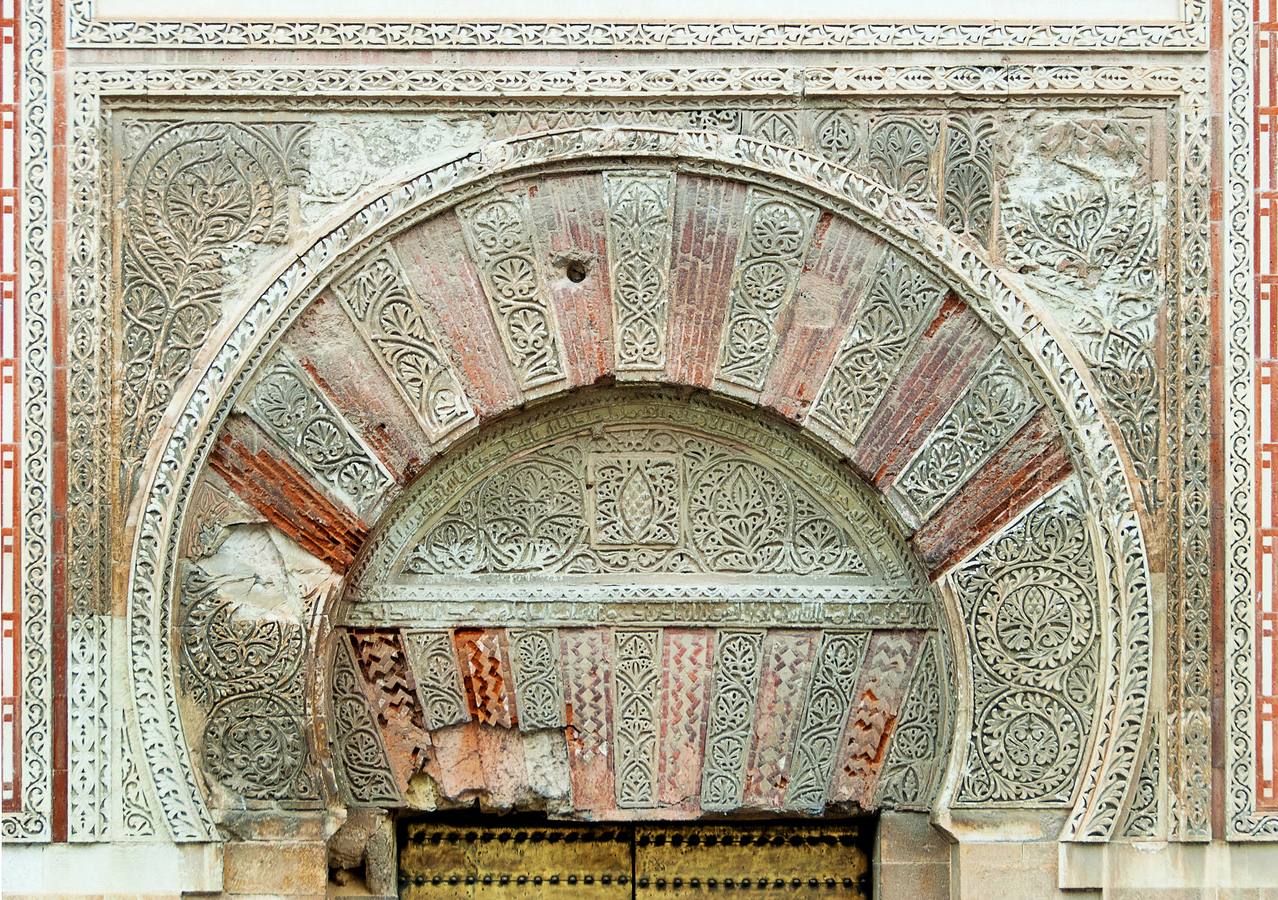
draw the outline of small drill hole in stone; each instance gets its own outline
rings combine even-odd
[[[587,266],[582,262],[574,260],[568,260],[565,266],[565,275],[572,283],[580,283],[586,279],[588,272]]]

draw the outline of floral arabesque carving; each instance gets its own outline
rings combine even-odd
[[[702,769],[701,806],[707,810],[728,810],[742,805],[745,785],[745,768],[753,731],[755,703],[763,658],[762,653],[763,631],[722,631],[718,633],[714,652],[715,668],[706,725],[705,756]]]
[[[475,415],[466,394],[443,349],[423,313],[420,303],[410,290],[397,259],[386,249],[333,289],[391,382],[412,410],[430,439],[434,440]]]
[[[300,801],[318,799],[318,789],[311,771],[313,765],[307,734],[304,690],[306,639],[301,623],[253,610],[221,593],[219,580],[194,563],[187,566],[183,584],[180,657],[183,687],[206,712],[202,739],[204,772],[224,788],[250,800]]]
[[[608,255],[614,298],[614,343],[618,371],[663,371],[666,361],[666,340],[671,250],[674,176],[671,172],[604,173],[604,182],[608,203]]]
[[[392,479],[380,460],[364,443],[358,433],[300,365],[281,351],[277,353],[255,384],[244,406],[245,412],[304,469],[322,483],[336,499],[362,514],[368,514],[378,503]]]
[[[530,388],[562,378],[565,373],[557,327],[535,244],[527,195],[511,193],[465,207],[459,213],[468,245],[474,258],[509,360],[522,386]]]
[[[930,809],[948,753],[946,746],[948,707],[945,688],[942,683],[941,664],[933,640],[928,640],[920,654],[880,777],[874,799],[879,805],[900,809]]]
[[[470,720],[461,676],[451,636],[447,631],[405,631],[402,638],[413,675],[426,727],[433,730]]]
[[[532,454],[518,456],[452,501],[425,526],[405,557],[402,573],[412,576],[471,574],[643,572],[674,573],[717,572],[862,576],[880,572],[885,549],[865,542],[873,537],[830,511],[812,492],[754,455],[754,451],[700,434],[659,427],[626,427],[620,424],[591,433],[574,432]]]
[[[1115,609],[1124,626],[1132,629],[1131,636],[1126,632],[1121,632],[1124,645],[1139,638],[1144,607],[1140,592],[1144,590],[1139,571],[1127,564],[1138,556],[1140,547],[1139,531],[1128,531],[1128,518],[1120,517],[1125,542],[1113,548],[1123,559],[1123,571],[1115,576]],[[1002,288],[996,277],[976,277],[985,271],[979,264],[979,258],[945,255],[945,265],[962,284],[964,291],[975,290],[972,285],[979,284],[998,295],[998,303],[989,308],[998,311],[1012,310],[1024,315],[1024,321],[1031,321],[1031,317],[1019,304],[1013,292]],[[599,150],[613,156],[625,152],[638,152],[635,148],[642,147],[649,153],[655,152],[652,147],[658,145],[673,153],[686,152],[696,154],[708,152],[702,142],[713,144],[718,139],[711,136],[696,136],[697,149],[686,148],[679,150],[683,137],[659,135],[660,140],[653,145],[647,144],[641,134],[623,130],[601,132],[605,137],[599,139]],[[1121,724],[1123,735],[1129,731],[1128,723],[1129,713],[1142,710],[1144,677],[1138,672],[1130,675],[1124,671],[1116,697],[1108,702],[1121,706],[1124,720]],[[1103,792],[1107,797],[1112,794],[1111,785],[1120,780],[1129,767],[1125,763],[1130,757],[1125,748],[1125,736],[1116,741],[1124,747],[1106,743],[1105,747],[1116,750],[1112,759],[1098,751],[1095,761],[1098,776],[1104,781]],[[1069,371],[1057,356],[1058,349],[1049,336],[1037,330],[1021,335],[1021,340],[1031,344],[1028,351],[1039,358],[1045,372],[1060,374]],[[1063,384],[1050,383],[1070,398],[1072,415],[1089,429],[1095,430],[1094,409],[1085,388],[1069,380]],[[1102,440],[1081,444],[1082,458],[1088,467],[1087,478],[1113,474],[1116,464]],[[140,576],[130,583],[135,585],[135,603],[130,607],[139,614],[135,630],[139,634],[155,622],[151,614],[156,611],[151,593],[156,585]],[[156,780],[163,779],[166,792],[161,795],[166,811],[179,813],[183,810],[181,772],[170,778],[153,765],[152,772]],[[861,198],[877,211],[895,216],[892,225],[903,233],[925,230],[910,218],[912,209],[874,206],[871,198]],[[1098,811],[1087,806],[1079,811],[1080,828],[1104,830],[1108,810]],[[137,660],[137,679],[148,688],[163,684],[162,673],[154,673],[145,660]],[[597,139],[592,131],[572,135],[571,150],[555,151],[568,154],[567,159],[583,152],[582,147]],[[143,734],[159,737],[163,725],[148,713],[143,713]],[[157,517],[146,516],[141,519],[143,530],[149,532],[163,525],[163,513]],[[733,139],[733,159],[752,149],[748,142]],[[176,460],[171,468],[161,468],[157,477],[167,482],[170,473],[182,468]],[[148,537],[141,540],[141,546],[148,548],[162,547],[163,541]],[[846,173],[839,173],[849,191],[858,184]],[[223,367],[209,370],[218,374],[211,376],[216,380],[229,370]],[[938,246],[947,254],[953,249],[942,240]],[[334,242],[329,242],[323,254],[333,253]],[[772,150],[765,148],[764,158],[771,159]],[[200,393],[200,398],[208,398],[214,394]],[[310,264],[317,265],[321,260],[309,259]],[[810,170],[807,176],[816,178],[815,172]],[[269,303],[282,299],[274,295]],[[183,493],[179,488],[173,496]],[[437,186],[437,182],[432,184],[432,191]],[[561,158],[552,153],[551,158]],[[156,579],[163,580],[157,572]],[[1014,318],[1009,311],[1007,317]],[[725,150],[724,159],[729,157]]]
[[[964,774],[956,797],[960,804],[998,804],[1065,805],[1071,800],[1096,702],[1098,671],[1099,600],[1094,548],[1075,482],[1069,480],[950,576],[961,608],[972,656],[973,722]]]
[[[1040,407],[1024,379],[1002,352],[996,352],[975,374],[968,388],[943,418],[892,484],[892,492],[918,521],[924,521],[979,469]]]
[[[868,632],[844,633],[827,631],[822,638],[794,744],[790,776],[785,797],[786,809],[807,812],[820,812],[826,804],[846,722],[853,703],[857,678],[869,639]]]
[[[338,640],[333,652],[330,710],[332,729],[333,759],[351,804],[400,805],[403,800],[391,771],[386,749],[361,685],[362,680],[345,640]]]
[[[660,630],[618,630],[614,636],[616,660],[613,670],[615,696],[614,709],[614,741],[616,746],[615,783],[617,806],[623,808],[642,808],[656,806],[658,732],[662,724],[659,718],[659,682]]]
[[[754,390],[761,389],[776,338],[776,323],[782,308],[794,292],[817,217],[816,209],[752,188],[747,196],[744,232],[740,242],[719,359],[719,380]]]
[[[945,295],[944,288],[933,276],[890,248],[885,254],[866,296],[855,313],[856,317],[843,342],[812,407],[810,420],[851,442],[857,439],[901,366],[919,332],[932,317]]]
[[[189,370],[194,355],[222,316],[222,295],[228,281],[227,259],[254,245],[283,242],[291,220],[287,193],[302,175],[295,167],[305,154],[302,146],[308,126],[301,124],[233,124],[218,122],[135,126],[129,140],[136,145],[125,179],[124,201],[135,214],[125,218],[121,250],[120,441],[126,475],[144,454],[173,392]]]

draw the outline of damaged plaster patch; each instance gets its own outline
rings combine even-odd
[[[1153,118],[1139,115],[1086,118],[1033,114],[1018,128],[1005,128],[1000,202],[1004,259],[1045,302],[1053,316],[1068,331],[1104,393],[1122,435],[1129,460],[1139,480],[1146,509],[1153,510],[1156,499],[1160,434],[1160,381],[1155,353],[1156,323],[1166,292],[1164,258],[1167,201],[1165,185],[1151,177],[1160,138]]]
[[[300,209],[303,222],[310,225],[329,213],[334,205],[350,197],[368,185],[401,175],[415,174],[462,153],[477,148],[486,136],[484,123],[477,117],[437,115],[409,118],[368,115],[322,119],[312,129],[309,144],[309,170],[301,188]]]
[[[217,549],[201,562],[201,566],[225,598],[242,604],[242,609],[277,615],[300,623],[308,617],[313,600],[337,582],[337,577],[328,566],[308,553],[280,531],[266,523],[243,523],[224,526]]]
[[[473,723],[437,729],[432,734],[435,754],[428,764],[410,778],[406,798],[409,808],[425,811],[476,807],[494,812],[535,811],[567,816],[573,813],[566,739],[561,730],[550,729],[531,732]]]

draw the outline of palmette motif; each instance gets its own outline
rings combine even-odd
[[[581,574],[638,571],[670,574],[716,572],[860,576],[882,573],[884,551],[874,545],[871,534],[834,514],[816,495],[750,451],[706,434],[619,422],[600,433],[568,433],[558,441],[513,459],[450,503],[407,552],[402,572],[411,576],[439,576],[462,573],[496,575],[530,572]]]
[[[721,381],[755,390],[761,389],[776,339],[776,325],[782,309],[794,292],[817,217],[816,209],[751,188],[747,198],[744,230],[739,247],[722,340],[717,378]]]
[[[707,810],[730,810],[741,807],[744,793],[745,766],[753,732],[758,684],[762,662],[763,632],[721,630],[717,636],[714,659],[714,677],[708,717],[701,791],[701,808]]]
[[[513,629],[508,632],[511,655],[511,665],[515,683],[520,730],[529,731],[565,726],[564,701],[559,650],[559,637],[553,629]]]
[[[603,177],[608,206],[607,228],[609,261],[614,303],[614,347],[618,372],[663,371],[667,359],[666,341],[671,251],[674,177],[672,172],[607,172]]]
[[[423,315],[420,303],[410,290],[397,260],[389,249],[372,258],[358,271],[334,289],[342,304],[357,326],[362,336],[395,387],[416,415],[430,439],[437,439],[474,415],[468,399],[438,339]]]
[[[473,255],[508,357],[522,386],[529,389],[562,378],[564,371],[557,328],[534,242],[528,198],[522,194],[506,194],[463,208],[460,212],[464,235]]]
[[[661,632],[657,630],[620,630],[615,633],[614,701],[615,786],[618,808],[642,808],[656,806],[659,690],[658,664]]]
[[[737,482],[744,483],[746,490],[738,490],[734,492],[738,495],[748,495],[751,489],[757,491],[758,487],[751,487],[749,484],[749,479],[737,479]],[[643,491],[631,490],[627,495],[627,499],[633,500],[637,497],[643,498]],[[635,519],[635,522],[642,522],[642,519]],[[156,730],[151,726],[152,733]],[[633,523],[629,526],[633,529]],[[630,504],[630,506],[635,506],[635,504]]]
[[[244,407],[247,414],[303,468],[323,483],[337,498],[362,514],[369,513],[392,481],[384,466],[332,402],[323,393],[301,366],[281,351],[258,379]]]
[[[785,802],[785,809],[816,813],[821,811],[826,803],[849,712],[852,706],[856,681],[870,636],[865,632],[825,632],[822,639],[799,726],[796,732]]]

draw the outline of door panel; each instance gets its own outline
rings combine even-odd
[[[539,825],[535,827],[461,827],[424,823],[410,823],[400,855],[401,897],[434,900],[438,898],[463,898],[553,900],[624,900],[632,899],[632,830],[626,827],[567,825]]]
[[[679,824],[471,826],[418,822],[407,825],[400,853],[400,895],[418,900],[461,898],[556,900],[641,900],[722,896],[730,892],[756,898],[815,897],[866,900],[869,896],[868,863],[862,829],[857,823],[803,824],[770,823],[730,825]]]
[[[861,844],[861,833],[856,825],[825,825],[814,827],[779,824],[751,826],[643,826],[635,827],[635,897],[650,900],[662,897],[718,896],[727,891],[748,891],[752,898],[790,897],[868,898],[867,859]]]

